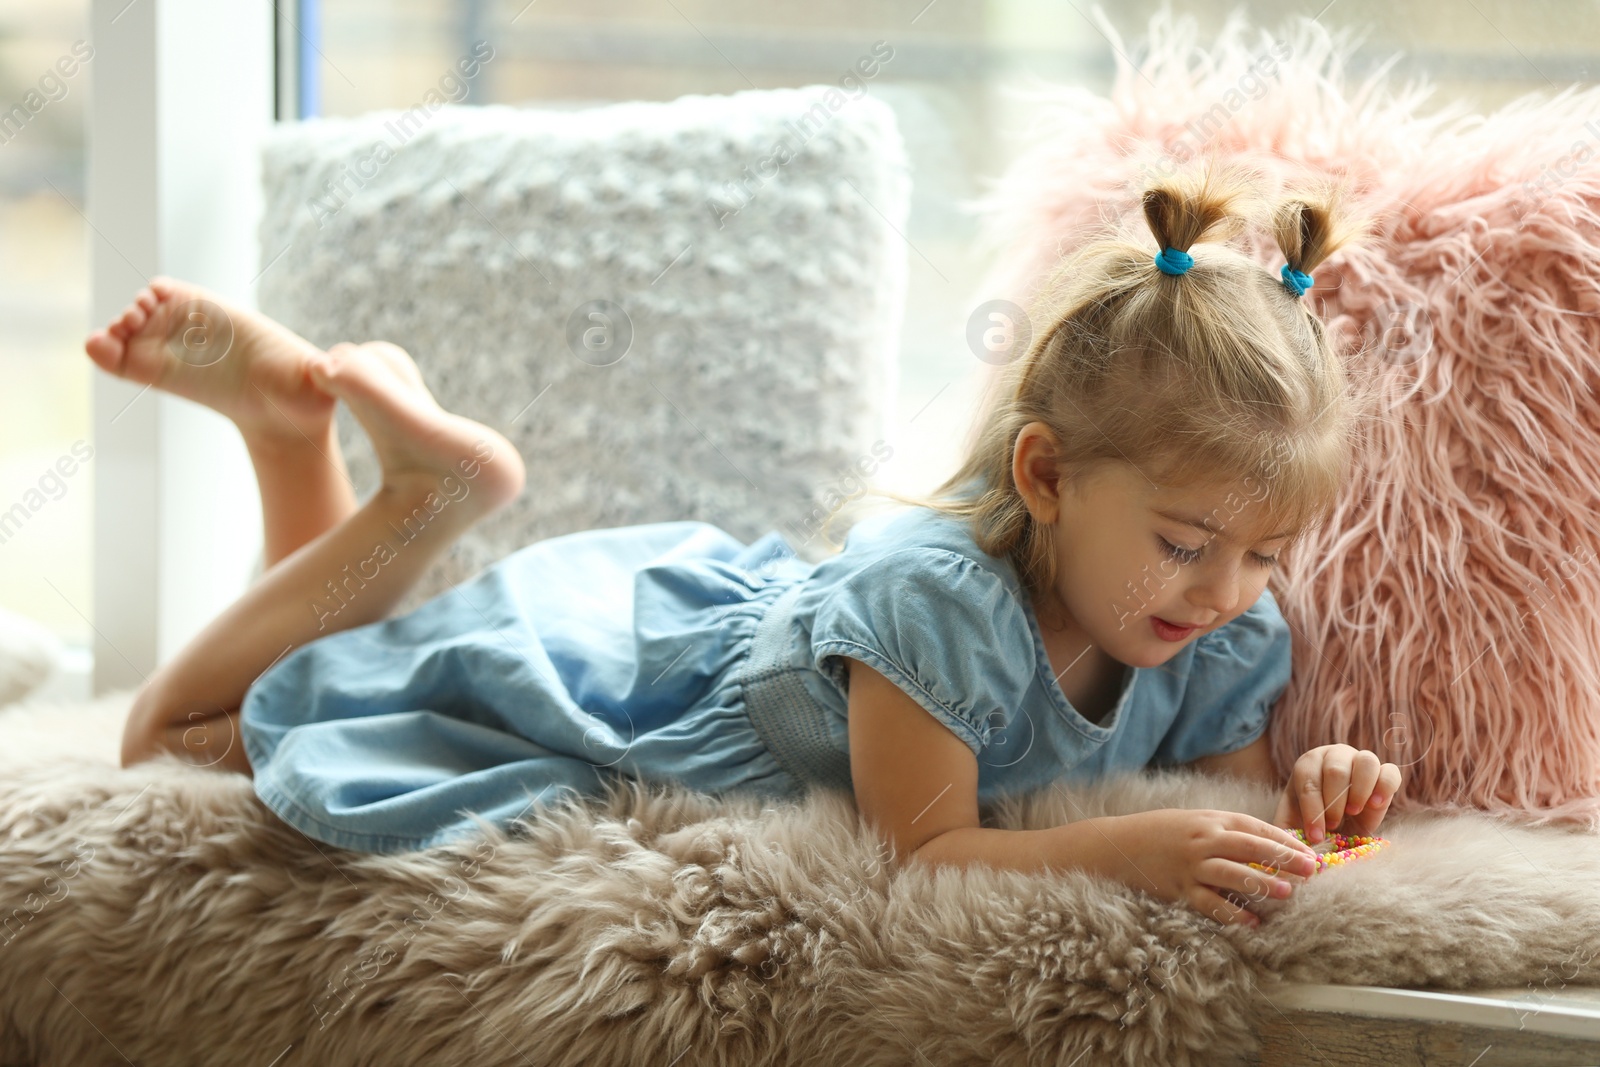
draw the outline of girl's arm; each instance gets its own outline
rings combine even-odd
[[[1040,830],[982,828],[977,810],[977,757],[959,737],[875,669],[850,658],[848,712],[852,779],[857,806],[865,821],[894,847],[895,859],[961,867],[973,864],[1036,873],[1076,869],[1114,879],[1168,901],[1181,901],[1223,923],[1260,922],[1247,905],[1267,897],[1286,897],[1293,889],[1288,877],[1274,878],[1246,865],[1253,862],[1270,865],[1289,877],[1307,876],[1317,869],[1313,853],[1284,830],[1242,813],[1207,810],[1161,809],[1132,815],[1090,818]]]
[[[1034,832],[980,827],[977,798],[977,758],[964,742],[873,667],[849,658],[848,730],[854,795],[861,815],[894,849],[898,861],[920,858],[931,863],[964,866],[971,862],[1023,871],[1089,869],[1108,875],[1117,869],[1110,861],[1111,841],[1103,831],[1106,819],[1087,819]]]

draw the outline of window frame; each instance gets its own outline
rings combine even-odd
[[[255,228],[260,215],[259,154],[262,138],[273,120],[275,99],[274,6],[265,0],[90,0],[90,31],[96,54],[87,123],[87,191],[90,251],[90,329],[109,321],[153,275],[167,274],[198,283],[250,308],[260,260]],[[260,511],[253,474],[239,434],[226,419],[198,405],[97,372],[91,399],[97,470],[93,488],[93,694],[139,686],[244,589],[261,554]]]

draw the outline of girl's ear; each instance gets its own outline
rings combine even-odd
[[[1055,522],[1059,514],[1061,493],[1060,454],[1057,438],[1044,422],[1035,421],[1027,424],[1019,431],[1013,450],[1013,481],[1035,521],[1048,524]]]

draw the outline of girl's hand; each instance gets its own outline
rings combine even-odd
[[[1120,881],[1164,900],[1184,903],[1219,922],[1257,925],[1261,919],[1246,905],[1266,899],[1283,899],[1316,870],[1315,853],[1283,829],[1248,815],[1224,810],[1162,809],[1098,820],[1114,849],[1106,857]],[[1277,876],[1247,866],[1252,861],[1280,870]]]
[[[1373,752],[1335,743],[1307,751],[1296,762],[1273,821],[1283,827],[1300,826],[1311,844],[1321,842],[1329,830],[1340,829],[1347,834],[1370,836],[1377,829],[1402,783],[1402,772],[1396,764],[1384,762]]]

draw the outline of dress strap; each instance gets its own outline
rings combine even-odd
[[[796,582],[773,601],[758,621],[740,678],[747,712],[756,732],[779,765],[793,777],[807,784],[850,790],[852,785],[848,752],[841,752],[831,741],[825,710],[807,691],[800,673],[808,668],[795,666],[791,657],[794,639],[793,619],[796,602],[805,582]]]

